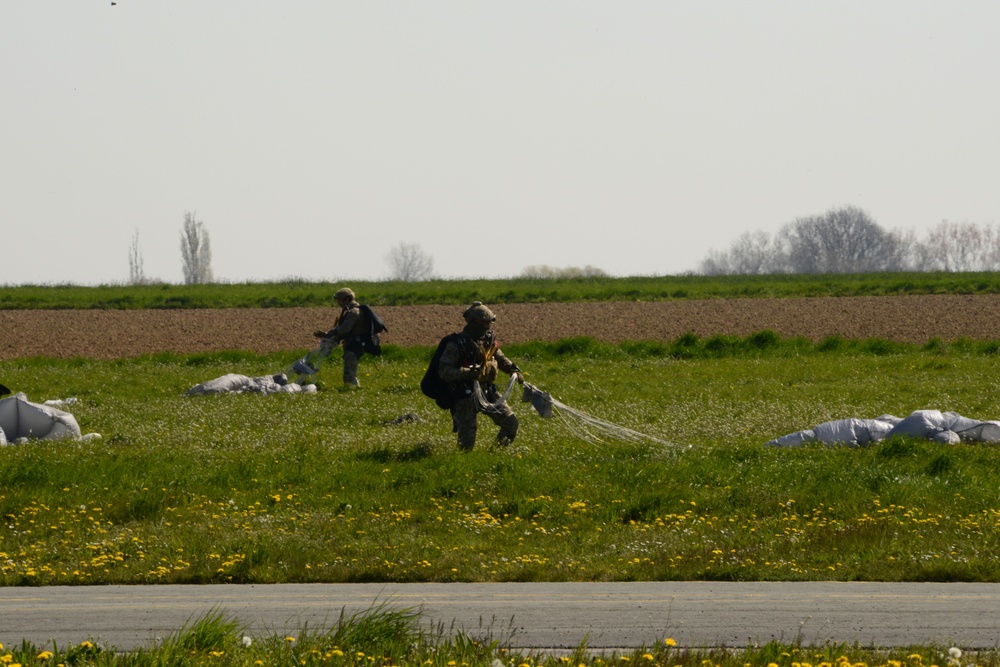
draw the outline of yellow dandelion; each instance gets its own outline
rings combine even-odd
[[[646,653],[642,655],[642,659],[649,661],[653,661],[654,659],[653,655],[649,653]]]
[[[38,660],[46,661],[52,658],[53,654],[51,651],[42,651],[36,656]]]
[[[672,638],[667,638],[664,640],[664,644],[668,647],[673,647],[677,645],[677,642]]]
[[[296,638],[292,636],[287,636],[285,639],[286,642],[290,643],[294,643],[296,640]]]

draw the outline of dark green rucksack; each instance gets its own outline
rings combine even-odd
[[[440,360],[445,348],[449,342],[461,338],[463,334],[455,333],[444,337],[440,342],[420,383],[422,393],[430,398],[434,399],[436,404],[443,409],[451,409],[455,403],[454,395],[449,384],[440,377],[439,372]]]
[[[363,336],[360,342],[362,350],[366,353],[374,355],[380,355],[381,351],[379,334],[388,331],[381,317],[374,312],[367,304],[361,304],[360,309],[368,324],[368,331]]]

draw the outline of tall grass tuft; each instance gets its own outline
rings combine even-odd
[[[184,664],[191,654],[226,651],[234,649],[244,633],[244,626],[218,610],[210,610],[200,617],[192,620],[162,640],[157,648],[156,653],[166,659],[167,663]]]

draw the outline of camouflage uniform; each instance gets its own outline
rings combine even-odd
[[[487,400],[494,401],[500,396],[494,383],[499,370],[512,375],[519,372],[518,367],[504,355],[495,339],[495,333],[488,328],[495,318],[490,310],[478,302],[464,313],[468,323],[459,336],[447,343],[440,359],[438,374],[449,384],[456,400],[451,410],[454,429],[458,436],[458,446],[465,451],[473,449],[477,431],[477,407],[473,392],[473,383],[478,382]],[[511,443],[517,435],[519,421],[510,406],[505,401],[494,409],[483,412],[500,428],[496,440],[497,444],[503,446]]]
[[[342,288],[335,295],[342,308],[341,313],[337,319],[333,328],[327,332],[317,332],[317,335],[324,334],[324,344],[329,344],[331,348],[343,343],[344,350],[343,361],[343,381],[345,385],[360,386],[357,377],[359,359],[364,353],[359,338],[368,332],[368,325],[360,310],[360,305],[355,299],[354,292],[347,288]]]

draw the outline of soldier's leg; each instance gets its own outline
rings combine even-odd
[[[512,409],[505,401],[494,411],[487,413],[491,420],[499,427],[499,431],[497,435],[496,442],[499,446],[507,446],[513,442],[518,432],[519,422]]]
[[[357,377],[359,362],[359,355],[355,352],[345,348],[343,360],[343,381],[345,385],[360,386]]]
[[[475,444],[477,429],[477,413],[473,399],[469,398],[464,398],[457,401],[452,411],[454,429],[457,433],[458,443],[459,448],[465,451],[471,451]]]

